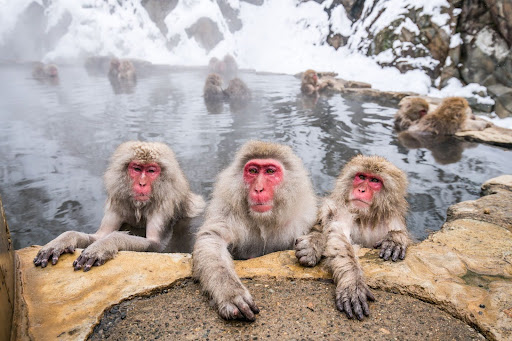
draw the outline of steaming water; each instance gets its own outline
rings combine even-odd
[[[488,179],[509,172],[512,167],[512,151],[481,144],[469,144],[433,151],[422,148],[409,150],[401,145],[392,129],[392,117],[396,109],[395,105],[354,99],[337,95],[319,100],[316,105],[305,102],[299,94],[300,80],[287,75],[244,73],[240,75],[253,91],[255,99],[247,108],[232,108],[227,103],[215,108],[207,108],[201,96],[206,70],[161,71],[157,76],[140,78],[132,94],[116,94],[105,76],[89,76],[82,67],[60,67],[60,84],[52,85],[31,79],[29,66],[5,66],[0,66],[0,83],[6,85],[0,95],[0,191],[16,250],[34,244],[43,245],[68,229],[92,233],[97,229],[102,218],[105,195],[102,178],[109,156],[119,143],[133,139],[163,141],[172,146],[193,190],[208,198],[217,174],[229,163],[235,151],[248,139],[259,139],[289,144],[303,160],[310,173],[317,193],[322,196],[330,191],[341,168],[349,158],[359,153],[383,155],[407,173],[410,181],[408,200],[411,206],[408,225],[414,236],[423,240],[430,231],[439,229],[444,221],[448,206],[461,201],[479,198],[480,184]],[[191,244],[189,240],[180,250],[187,251]]]

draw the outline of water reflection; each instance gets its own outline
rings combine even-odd
[[[116,94],[106,76],[88,74],[84,68],[59,66],[60,84],[52,86],[40,83],[31,78],[30,66],[0,66],[0,160],[0,188],[15,247],[19,248],[34,244],[44,244],[66,230],[77,230],[93,234],[102,218],[105,195],[101,178],[111,153],[121,142],[132,139],[163,141],[172,146],[193,190],[208,199],[217,174],[229,163],[235,151],[248,139],[269,140],[290,145],[303,160],[311,175],[317,194],[323,195],[329,192],[339,171],[349,158],[359,153],[382,155],[408,173],[410,183],[408,200],[412,209],[408,217],[408,226],[416,238],[422,239],[442,225],[448,205],[478,198],[481,183],[490,178],[509,172],[512,167],[511,151],[480,144],[459,144],[455,141],[446,141],[441,149],[429,144],[402,144],[393,130],[392,119],[395,109],[394,105],[339,96],[321,97],[314,103],[305,103],[300,95],[300,80],[291,76],[245,73],[239,75],[252,91],[253,99],[247,106],[234,108],[227,103],[212,111],[205,106],[202,91],[207,71],[163,71],[150,77],[140,78],[132,94]],[[182,251],[191,247],[190,230],[175,233],[177,246],[183,245]]]

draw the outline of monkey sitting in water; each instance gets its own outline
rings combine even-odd
[[[439,106],[433,112],[429,113],[429,105],[427,101],[422,98],[416,97],[405,97],[399,104],[400,108],[395,115],[395,128],[400,131],[407,130],[410,132],[425,132],[437,135],[453,135],[457,132],[474,130],[479,131],[491,126],[489,122],[476,118],[472,112],[466,99],[459,97],[453,97],[445,98]]]
[[[221,76],[215,73],[213,73],[208,75],[203,89],[204,99],[207,101],[217,101],[225,99],[231,101],[246,102],[250,100],[252,96],[251,92],[245,83],[241,79],[237,78],[232,79],[225,90],[222,87],[222,80]]]
[[[301,87],[301,91],[304,95],[313,96],[318,96],[319,92],[325,91],[328,87],[332,85],[330,81],[321,81],[319,80],[317,72],[311,69],[307,69],[302,76]]]

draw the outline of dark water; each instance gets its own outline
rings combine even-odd
[[[241,75],[253,92],[255,99],[247,108],[230,107],[228,103],[216,108],[207,108],[201,96],[205,71],[162,71],[152,77],[140,78],[132,94],[116,94],[106,77],[89,75],[82,67],[60,67],[60,81],[58,85],[41,83],[31,78],[29,66],[4,66],[0,67],[0,190],[16,250],[34,244],[43,245],[67,229],[91,233],[96,230],[102,217],[105,195],[102,178],[109,156],[119,143],[133,139],[163,141],[172,146],[195,192],[209,197],[216,176],[230,161],[235,151],[248,139],[269,140],[290,145],[303,160],[311,175],[317,193],[323,195],[329,192],[339,171],[349,158],[359,153],[383,155],[406,172],[410,182],[408,199],[411,207],[407,225],[417,239],[423,239],[432,231],[439,229],[444,221],[447,207],[457,202],[479,198],[480,184],[488,179],[512,171],[512,152],[488,145],[448,142],[438,151],[425,148],[409,149],[402,146],[392,128],[392,118],[397,104],[380,104],[337,95],[319,100],[316,104],[304,102],[299,93],[299,80],[291,76],[245,73]]]

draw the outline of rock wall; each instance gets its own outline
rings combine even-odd
[[[11,328],[14,310],[14,292],[15,288],[14,275],[14,251],[1,199],[0,197],[0,340],[9,340],[11,335]]]

